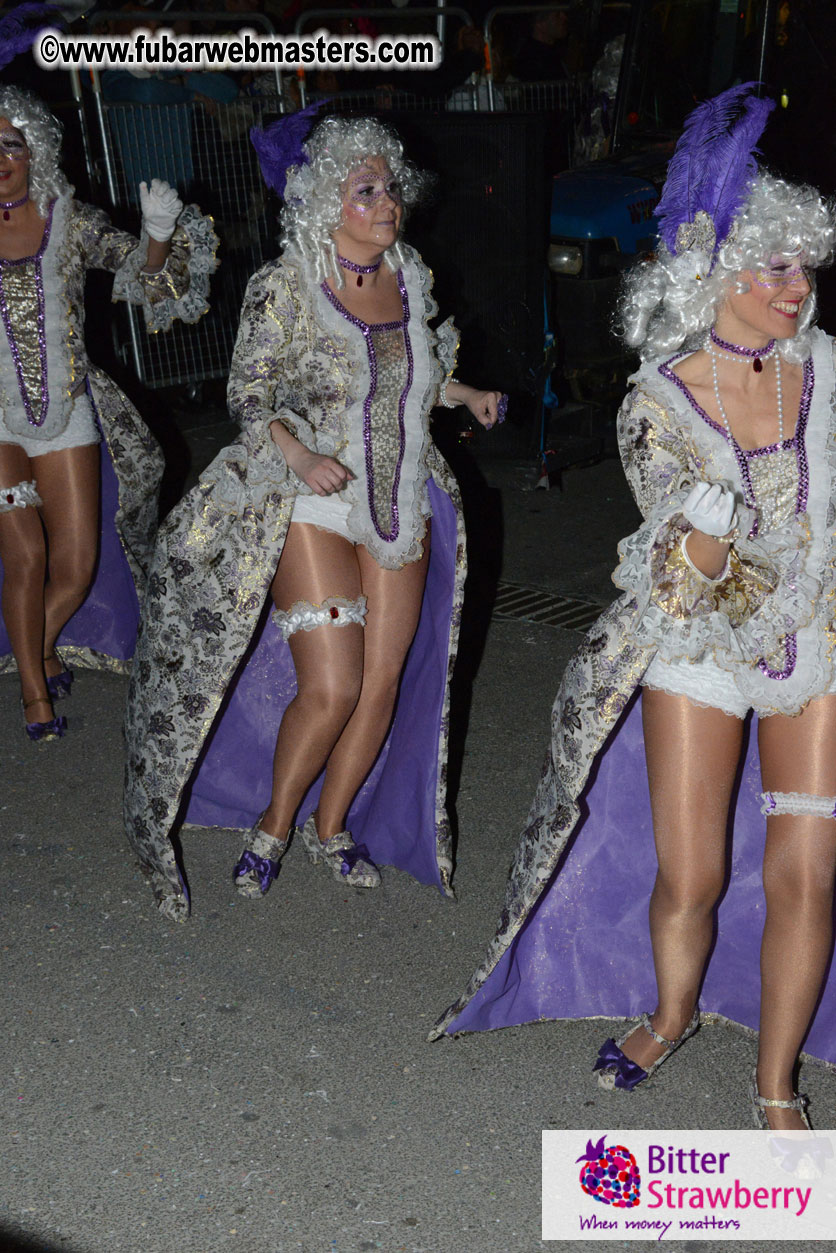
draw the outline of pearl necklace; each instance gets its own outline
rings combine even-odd
[[[759,354],[758,365],[761,357],[774,355],[778,416],[778,444],[784,444],[783,399],[780,357],[775,351],[774,339],[767,347],[769,351],[742,349],[732,346],[733,351],[742,355],[745,353],[749,357]],[[707,347],[711,359],[713,386],[717,406],[730,442],[737,447],[737,442],[731,430],[727,413],[721,399],[718,380],[717,361],[720,357],[725,358],[725,354],[717,352],[714,347],[714,342],[726,347],[725,342],[716,338],[713,329]]]
[[[361,265],[353,262],[345,258],[338,254],[337,259],[341,267],[348,270],[357,275],[357,286],[362,288],[363,282],[363,275],[375,273],[380,269],[381,263],[381,259],[370,265]]]

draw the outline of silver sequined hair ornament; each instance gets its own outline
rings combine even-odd
[[[62,132],[60,123],[37,97],[28,92],[12,86],[0,86],[0,116],[4,117],[23,135],[30,152],[29,195],[40,215],[46,217],[50,202],[59,196],[73,191],[59,165]]]
[[[401,141],[392,130],[373,118],[349,118],[330,116],[318,122],[303,146],[307,161],[287,168],[282,214],[282,248],[300,253],[311,267],[318,283],[330,277],[339,288],[345,283],[337,258],[337,249],[332,234],[342,221],[342,190],[351,172],[372,157],[384,158],[398,182],[405,213],[418,202],[430,180],[404,158]],[[383,255],[387,265],[394,271],[404,264],[406,258],[397,240]]]

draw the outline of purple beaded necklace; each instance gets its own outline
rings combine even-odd
[[[3,211],[3,219],[6,221],[10,220],[10,211],[26,204],[29,200],[28,192],[25,196],[18,200],[11,202],[0,202],[0,207]]]
[[[745,359],[751,360],[753,371],[759,374],[763,369],[762,358],[769,357],[773,353],[776,341],[772,338],[766,345],[756,349],[752,349],[730,343],[720,338],[712,326],[710,333],[710,341],[724,352]]]
[[[357,286],[362,288],[363,282],[363,275],[375,273],[380,269],[381,263],[381,258],[376,263],[368,265],[362,265],[353,262],[345,258],[338,254],[337,258],[341,267],[357,275]]]

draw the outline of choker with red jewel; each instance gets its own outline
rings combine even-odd
[[[357,287],[363,286],[363,276],[377,272],[381,265],[381,259],[370,265],[361,265],[353,262],[345,258],[338,254],[337,258],[341,267],[357,275]]]
[[[722,353],[743,363],[751,363],[754,373],[760,373],[763,369],[763,361],[772,356],[776,349],[776,342],[773,337],[765,346],[755,349],[733,344],[720,338],[712,327],[710,332],[709,343],[709,351],[711,351],[711,345],[715,345]]]
[[[3,219],[7,222],[10,218],[10,211],[17,208],[21,207],[27,203],[29,199],[29,194],[20,199],[12,202],[0,202],[0,208],[3,212]]]

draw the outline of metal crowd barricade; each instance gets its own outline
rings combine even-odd
[[[211,214],[220,240],[220,267],[211,280],[209,311],[193,326],[177,322],[165,334],[148,334],[141,311],[129,305],[119,305],[113,327],[118,354],[132,364],[140,380],[150,388],[197,384],[228,375],[245,287],[251,274],[277,252],[278,221],[275,200],[265,186],[249,136],[250,127],[267,124],[284,109],[279,75],[269,75],[270,94],[239,97],[229,102],[161,104],[118,103],[105,100],[97,72],[90,71],[91,92],[83,98],[95,117],[101,155],[90,170],[91,182],[104,184],[110,205],[118,217],[139,215],[138,182],[159,176],[178,188],[181,198]],[[234,30],[257,25],[274,30],[262,15],[234,14]],[[109,17],[143,26],[150,14],[97,14],[97,21]],[[182,15],[171,11],[164,15],[166,26]]]
[[[218,106],[210,117],[199,104],[159,105],[112,104],[104,106],[103,115],[114,157],[113,170],[117,206],[136,205],[136,179],[127,173],[137,174],[144,166],[177,185],[183,200],[197,202],[203,211],[212,213],[221,244],[221,265],[211,281],[210,309],[198,323],[189,326],[177,321],[165,334],[147,334],[141,312],[127,305],[130,354],[139,377],[149,388],[191,384],[227,375],[244,292],[249,276],[277,251],[277,221],[274,202],[263,180],[248,136],[251,125],[262,125],[265,113],[276,111],[275,99],[244,98]]]

